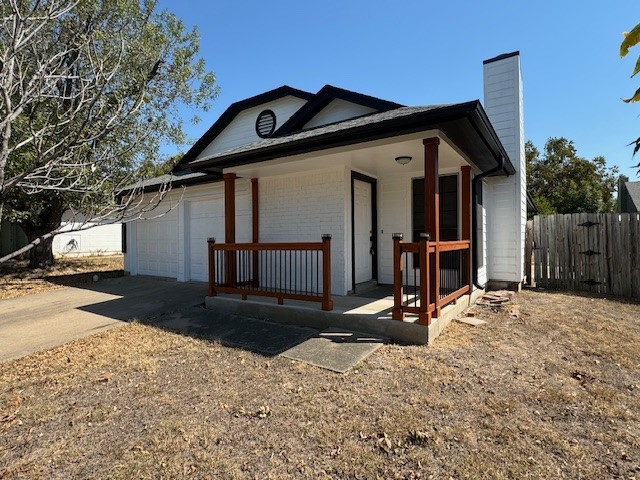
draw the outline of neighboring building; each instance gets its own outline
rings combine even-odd
[[[332,234],[331,271],[333,294],[345,295],[361,282],[393,283],[393,256],[392,233],[401,232],[408,241],[426,229],[424,206],[424,174],[437,167],[440,192],[440,240],[454,240],[469,236],[469,209],[477,213],[473,238],[475,284],[481,286],[489,281],[499,285],[519,286],[523,278],[524,235],[527,207],[521,79],[519,52],[514,52],[484,61],[484,107],[478,100],[457,104],[409,107],[327,85],[315,94],[284,86],[233,104],[191,148],[173,170],[174,184],[186,186],[185,190],[174,188],[164,203],[183,199],[178,207],[156,219],[127,223],[125,269],[133,275],[161,276],[184,281],[208,281],[207,239],[214,236],[218,242],[317,242],[324,233]],[[477,183],[476,196],[471,198],[469,183]],[[146,184],[149,190],[162,178]]]
[[[619,213],[637,213],[640,209],[640,182],[632,182],[621,179],[618,186],[618,209]]]
[[[93,226],[85,230],[69,232],[64,231],[79,226],[78,221],[74,223],[72,217],[66,214],[63,218],[63,232],[54,237],[52,247],[54,255],[82,256],[87,255],[105,255],[122,253],[122,223]],[[19,226],[3,220],[0,236],[0,256],[6,255],[24,246],[28,243],[27,237]]]
[[[63,224],[62,232],[55,236],[53,240],[53,254],[58,255],[82,256],[89,255],[105,255],[122,253],[123,249],[123,244],[122,223],[117,223],[101,225],[90,222],[83,226],[83,218],[74,217],[67,213],[63,217],[62,226]],[[82,228],[85,227],[91,227],[77,231],[67,231],[76,228]]]

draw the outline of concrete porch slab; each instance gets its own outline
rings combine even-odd
[[[251,297],[244,301],[237,295],[220,295],[205,298],[205,307],[223,314],[233,314],[261,319],[283,324],[302,326],[322,330],[333,327],[350,331],[363,332],[388,338],[393,341],[404,344],[427,344],[432,342],[456,316],[473,304],[482,291],[476,290],[471,295],[465,295],[443,309],[440,318],[434,320],[430,326],[416,324],[417,316],[406,315],[404,322],[391,319],[391,311],[393,304],[393,297],[389,296],[377,299],[368,297],[352,296],[333,296],[334,311],[322,311],[317,303],[288,300],[282,305],[278,305],[273,298],[261,297]]]
[[[315,336],[283,352],[280,356],[300,361],[339,373],[344,373],[351,369],[369,356],[384,344],[388,342],[388,339],[363,333],[346,331],[338,328],[329,328],[319,333]]]

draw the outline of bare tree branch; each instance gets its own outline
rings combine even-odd
[[[42,210],[55,204],[57,216],[61,205],[86,219],[89,224],[125,222],[151,215],[170,190],[171,185],[160,185],[157,194],[151,195],[141,187],[139,167],[155,157],[162,142],[180,143],[184,138],[177,106],[182,103],[206,108],[217,93],[214,74],[206,72],[202,61],[198,59],[197,31],[185,32],[182,22],[168,12],[155,12],[155,1],[125,0],[121,2],[66,0],[0,0],[0,220],[5,204],[15,213],[16,197],[25,205],[32,205],[31,198],[49,199],[50,203],[42,202]],[[122,199],[119,194],[126,185],[137,185]],[[35,232],[43,243],[51,239]],[[161,206],[156,213],[160,215],[167,210]]]

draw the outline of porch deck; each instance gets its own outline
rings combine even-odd
[[[392,320],[392,310],[394,305],[393,286],[384,285],[363,289],[355,295],[341,296],[333,296],[333,311],[324,311],[317,305],[302,301],[290,300],[279,306],[272,297],[253,297],[243,300],[236,295],[222,293],[212,297],[205,297],[206,308],[286,324],[305,326],[322,330],[331,327],[385,336],[397,342],[407,344],[430,344],[456,316],[474,303],[476,298],[484,291],[476,290],[470,295],[464,295],[442,309],[440,316],[429,325],[418,324],[418,315],[407,314],[403,321]]]

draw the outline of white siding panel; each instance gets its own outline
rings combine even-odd
[[[331,102],[323,109],[311,119],[308,123],[304,125],[304,128],[309,128],[316,127],[333,123],[375,112],[375,109],[340,99],[336,99]]]
[[[276,129],[289,119],[296,111],[306,103],[305,100],[292,96],[287,96],[280,99],[247,109],[239,113],[231,122],[203,151],[196,159],[199,159],[244,145],[256,142],[262,139],[257,134],[255,130],[255,123],[258,116],[263,110],[268,109],[272,110],[276,117]]]

